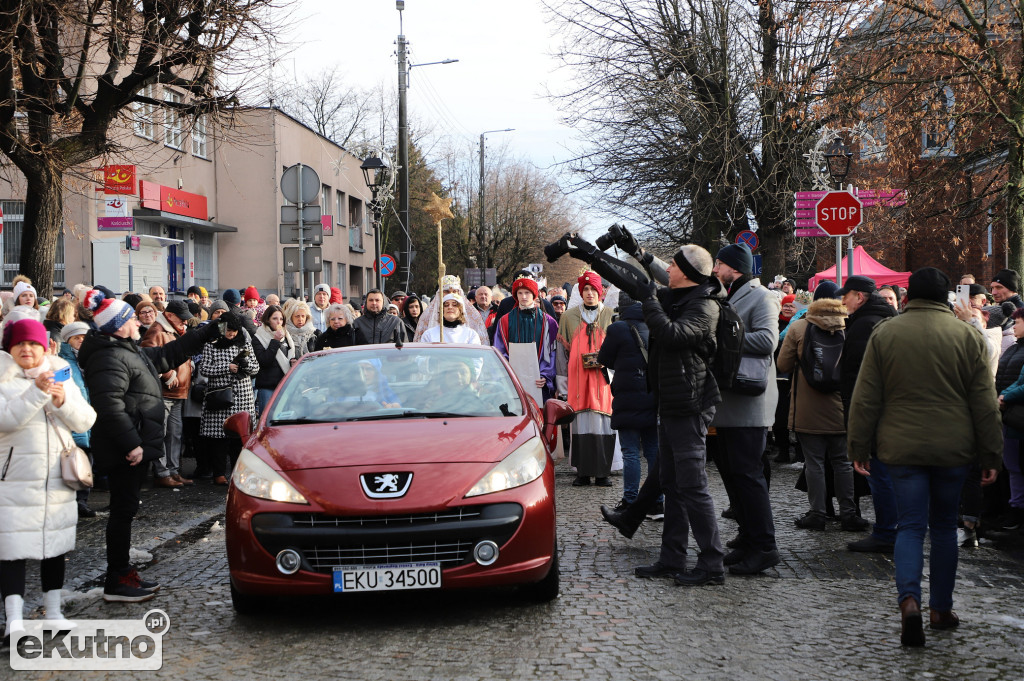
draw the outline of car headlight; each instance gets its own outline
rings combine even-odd
[[[238,490],[253,497],[279,502],[301,504],[309,504],[306,498],[301,494],[277,472],[261,459],[247,449],[243,449],[238,459],[232,474],[232,481]]]
[[[547,464],[548,457],[540,437],[534,437],[509,455],[493,468],[471,488],[465,497],[470,497],[502,491],[524,485],[533,481],[540,477],[543,473]]]

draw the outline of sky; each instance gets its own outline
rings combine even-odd
[[[477,146],[481,132],[514,127],[513,131],[487,134],[487,153],[507,143],[509,154],[528,159],[543,170],[573,156],[572,149],[580,147],[573,130],[562,124],[556,105],[545,96],[548,87],[557,90],[565,86],[570,74],[557,71],[557,61],[550,55],[558,46],[539,0],[518,0],[502,2],[491,0],[406,0],[401,21],[413,65],[458,58],[457,63],[420,66],[412,68],[408,95],[409,119],[433,125],[435,130]],[[370,87],[383,83],[397,87],[396,38],[400,31],[395,0],[297,0],[290,17],[292,26],[276,72],[297,80],[338,64],[345,82]],[[605,215],[587,212],[588,233],[601,231],[613,222]],[[581,204],[590,203],[583,197],[577,197]]]

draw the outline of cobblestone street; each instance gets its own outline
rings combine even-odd
[[[96,585],[103,566],[103,517],[82,522],[66,588],[86,593],[65,610],[70,618],[138,618],[153,607],[169,613],[172,627],[164,640],[164,663],[161,672],[116,673],[116,678],[261,679],[302,678],[377,679],[773,679],[786,680],[975,679],[1017,681],[1024,678],[1024,557],[1020,542],[1008,547],[985,542],[979,550],[962,552],[955,607],[964,623],[953,632],[930,632],[925,649],[901,649],[891,562],[886,556],[846,552],[844,543],[862,535],[841,532],[833,522],[825,533],[796,530],[791,520],[805,510],[805,496],[792,488],[799,471],[776,464],[771,489],[783,564],[759,577],[728,577],[724,587],[684,588],[667,581],[635,579],[632,567],[656,558],[661,524],[649,522],[629,541],[599,519],[598,504],[615,504],[621,492],[621,477],[612,489],[571,487],[572,474],[563,460],[557,477],[562,590],[560,598],[546,605],[521,604],[513,591],[447,594],[415,592],[294,602],[261,617],[237,617],[231,606],[220,512],[223,490],[202,482],[181,492],[155,491],[145,495],[135,543],[153,556],[143,576],[164,585],[154,601],[126,606],[103,603]],[[2,678],[68,678],[60,673],[13,672],[5,663]],[[717,504],[726,499],[716,472],[710,471]],[[31,576],[28,600],[38,605],[38,581]],[[735,535],[735,523],[721,520],[723,539]],[[83,672],[75,678],[102,678],[101,672]],[[870,501],[861,503],[869,516]]]

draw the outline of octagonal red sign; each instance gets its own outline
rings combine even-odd
[[[815,223],[832,237],[847,236],[853,232],[863,221],[863,203],[849,191],[830,191],[815,204]]]

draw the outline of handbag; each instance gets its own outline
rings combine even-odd
[[[206,393],[206,384],[196,384],[191,387],[189,396],[192,401],[200,404],[204,401]]]
[[[229,385],[221,388],[205,388],[205,407],[212,410],[231,409],[234,403],[233,385]]]
[[[772,355],[754,355],[742,354],[737,375],[730,391],[741,395],[754,396],[763,394],[766,390],[773,359]]]
[[[1003,424],[1008,427],[1018,431],[1024,432],[1024,403],[1013,403],[1006,406],[1002,413]]]
[[[73,440],[69,443],[65,443],[61,437],[59,429],[53,422],[48,412],[46,418],[57,434],[57,438],[62,450],[60,457],[62,479],[67,486],[76,491],[92,488],[94,483],[92,466],[88,456],[82,449],[75,444]]]

